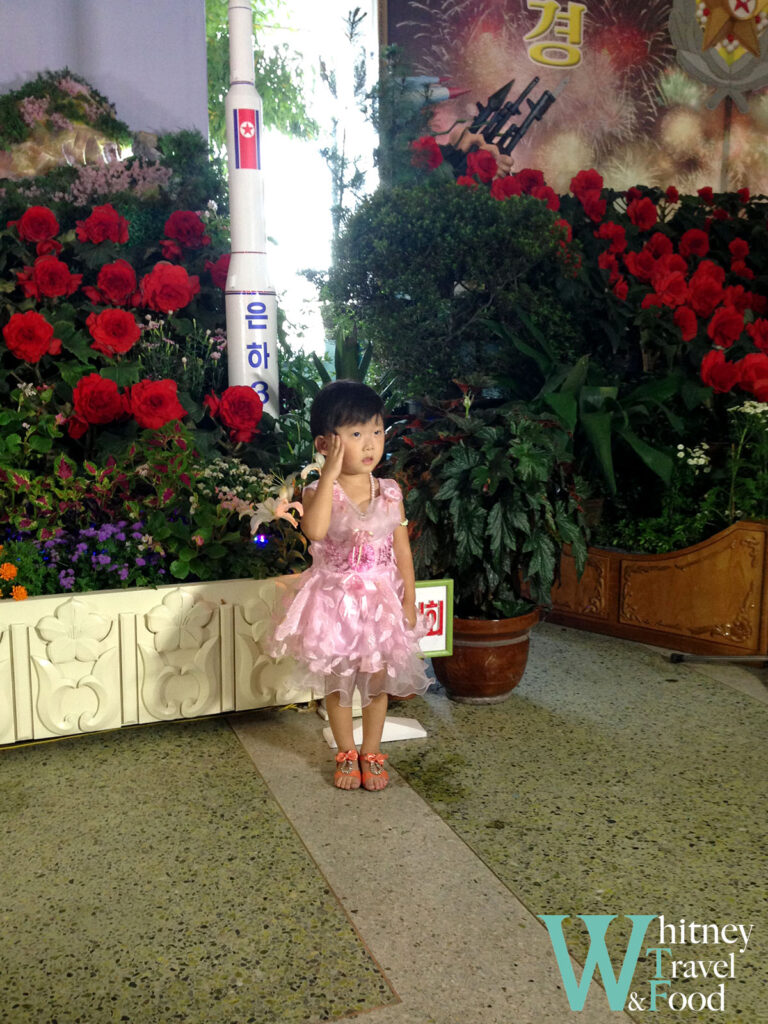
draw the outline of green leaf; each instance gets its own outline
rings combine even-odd
[[[141,375],[141,371],[139,365],[135,363],[121,362],[113,365],[104,367],[101,371],[102,376],[113,381],[120,387],[130,386],[138,382]]]
[[[554,542],[550,536],[538,530],[536,535],[529,542],[532,548],[524,574],[531,587],[533,599],[548,604],[556,567],[556,555]]]
[[[188,562],[183,562],[179,560],[174,560],[170,565],[170,572],[175,578],[184,579],[189,575],[190,570]]]
[[[652,447],[638,437],[630,429],[622,428],[617,432],[635,451],[650,469],[655,473],[666,483],[670,482],[674,463],[671,457],[661,450]]]
[[[572,433],[575,431],[578,417],[578,407],[577,402],[573,394],[565,393],[550,393],[543,396],[544,400],[555,413],[567,429]]]
[[[615,495],[617,491],[612,459],[612,427],[613,415],[609,412],[599,412],[586,413],[582,411],[581,418],[581,425],[592,447],[611,494]]]
[[[53,440],[49,437],[42,436],[38,434],[33,434],[29,439],[28,443],[31,450],[43,453],[50,451],[53,445]]]

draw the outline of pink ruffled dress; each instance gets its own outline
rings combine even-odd
[[[381,692],[400,697],[424,692],[430,684],[423,661],[418,655],[418,641],[423,630],[420,622],[410,630],[402,610],[403,584],[393,554],[393,531],[400,521],[401,490],[394,480],[380,479],[379,491],[364,514],[359,511],[336,481],[333,488],[331,522],[325,539],[311,543],[312,567],[303,574],[274,633],[270,646],[273,656],[290,656],[307,667],[312,687],[318,696],[339,691],[341,706],[351,706],[354,688],[359,689],[362,707]],[[383,668],[384,678],[371,682]],[[315,489],[317,482],[307,486],[307,490]]]

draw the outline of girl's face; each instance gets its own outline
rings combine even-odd
[[[344,453],[342,467],[342,473],[349,475],[372,472],[381,460],[384,451],[385,437],[383,418],[379,415],[363,423],[354,423],[336,428],[335,432],[341,439],[344,445]],[[317,448],[323,454],[327,453],[330,436],[317,438]]]

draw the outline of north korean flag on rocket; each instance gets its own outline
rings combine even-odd
[[[234,124],[235,152],[235,163],[237,169],[260,169],[260,136],[259,113],[256,109],[237,108],[233,110]]]

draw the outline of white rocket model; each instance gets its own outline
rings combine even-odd
[[[254,82],[252,11],[250,0],[229,0],[228,14],[229,22],[230,84],[226,99],[227,138],[231,233],[231,256],[225,292],[229,384],[251,386],[263,401],[265,411],[274,417],[278,416],[277,304],[275,291],[269,283],[266,262],[266,241],[261,144],[262,125],[262,103]]]

